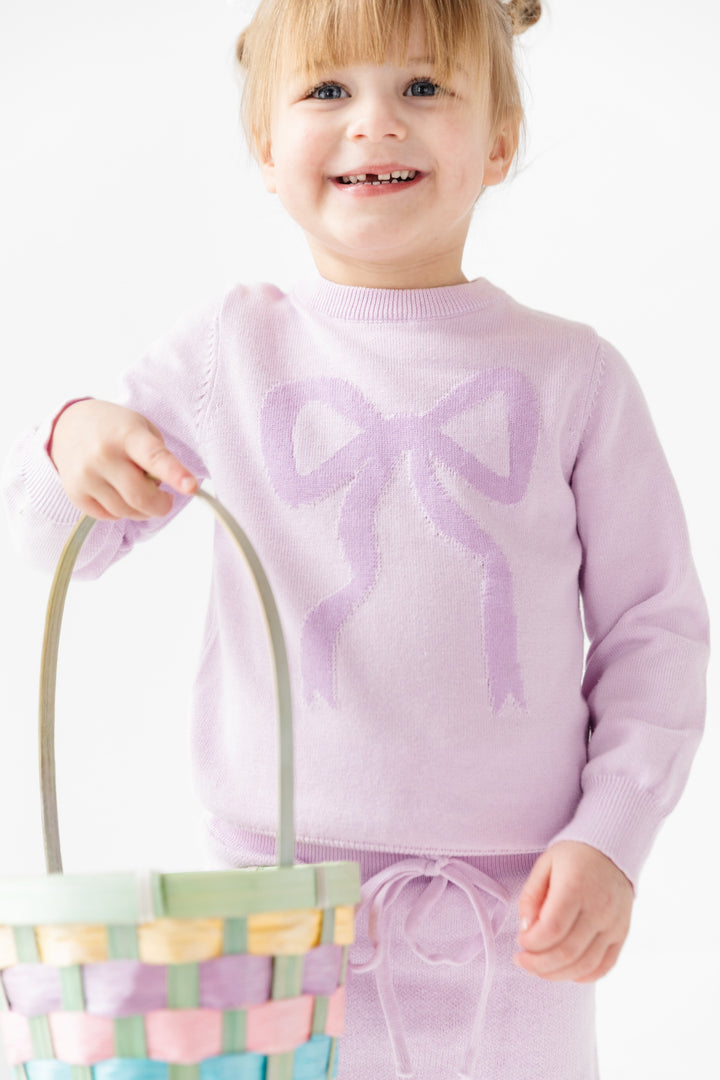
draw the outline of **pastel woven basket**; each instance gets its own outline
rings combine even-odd
[[[279,732],[279,805],[278,864],[272,867],[180,874],[63,875],[60,854],[54,763],[54,712],[59,634],[66,592],[77,555],[95,520],[82,517],[61,555],[49,600],[41,674],[41,775],[47,878],[0,879],[0,1029],[15,1080],[323,1080],[336,1074],[336,1043],[343,1030],[345,977],[348,947],[353,940],[354,906],[360,899],[359,868],[354,862],[294,865],[292,712],[285,645],[274,599],[258,558],[237,523],[215,498],[200,490],[196,497],[208,503],[235,540],[256,583],[274,660]]]

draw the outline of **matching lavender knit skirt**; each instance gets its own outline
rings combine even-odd
[[[434,859],[406,855],[299,844],[296,860],[309,863],[347,859],[360,863],[363,897],[347,981],[346,1033],[340,1044],[338,1080],[395,1080],[396,1076],[435,1080],[598,1080],[594,986],[541,980],[513,965],[518,929],[517,900],[537,855]],[[237,831],[215,820],[209,827],[214,855],[225,865],[262,865],[274,862],[274,842],[265,837]]]

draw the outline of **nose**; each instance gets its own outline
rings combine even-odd
[[[407,128],[399,104],[386,95],[378,93],[367,93],[356,97],[348,121],[347,134],[349,138],[356,139],[365,138],[372,142],[379,142],[386,138],[404,139],[407,134]]]

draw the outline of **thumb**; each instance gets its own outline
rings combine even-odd
[[[126,445],[129,456],[151,477],[159,483],[164,483],[183,494],[190,494],[197,488],[197,480],[167,448],[160,431],[146,419],[144,424],[133,430]]]
[[[519,899],[518,904],[520,930],[522,934],[531,928],[538,918],[549,888],[551,865],[551,861],[547,852],[539,857],[526,881]]]

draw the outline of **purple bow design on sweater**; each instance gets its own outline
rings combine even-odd
[[[416,955],[429,964],[463,965],[485,953],[485,972],[474,1023],[459,1076],[463,1080],[475,1078],[484,1018],[496,966],[496,937],[506,917],[510,896],[505,888],[486,874],[459,858],[445,858],[434,861],[418,857],[399,861],[369,879],[363,886],[358,918],[367,910],[368,916],[368,935],[373,951],[368,961],[351,963],[352,971],[357,975],[375,971],[379,996],[390,1037],[398,1078],[412,1078],[414,1074],[404,1031],[399,1004],[393,985],[390,957],[392,909],[407,887],[429,878],[428,884],[410,906],[399,933]],[[477,934],[454,948],[448,946],[437,952],[430,952],[420,941],[420,928],[423,922],[437,922],[443,918],[435,910],[450,885],[461,890],[467,898],[477,922]]]
[[[335,705],[334,660],[337,637],[344,622],[368,595],[379,573],[379,556],[374,521],[380,497],[398,460],[407,452],[413,485],[424,509],[440,533],[483,559],[486,579],[481,600],[490,697],[493,708],[499,710],[509,695],[524,705],[521,676],[517,656],[516,626],[511,573],[505,556],[491,537],[453,501],[436,477],[433,461],[456,473],[489,499],[508,505],[519,501],[526,491],[538,438],[538,411],[533,387],[526,377],[512,369],[493,369],[469,378],[423,415],[403,414],[385,417],[348,381],[326,377],[304,380],[275,388],[266,396],[261,419],[261,439],[267,467],[278,494],[292,506],[324,499],[341,487],[348,486],[339,521],[339,537],[353,576],[348,584],[319,603],[308,615],[303,628],[302,669],[307,701],[318,691],[330,705]],[[506,400],[509,434],[509,471],[504,476],[487,467],[442,431],[443,425],[500,391]],[[362,430],[309,474],[297,470],[292,436],[301,409],[313,401],[328,405]]]

